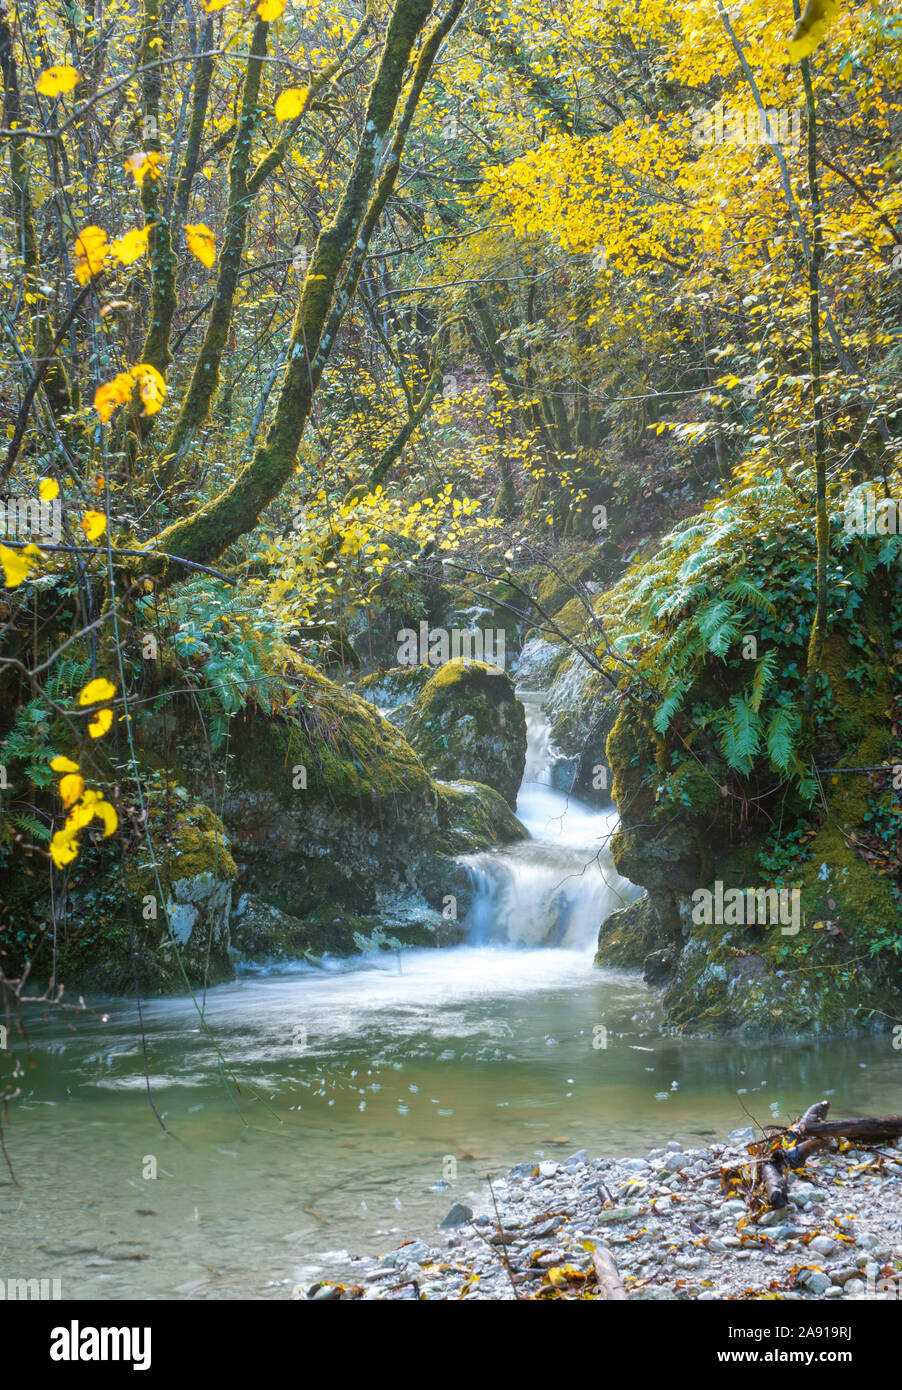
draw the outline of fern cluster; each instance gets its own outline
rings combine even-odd
[[[640,676],[655,692],[653,726],[662,736],[680,720],[695,733],[708,732],[723,763],[746,777],[762,759],[781,778],[790,779],[810,798],[815,786],[800,756],[801,700],[805,676],[805,655],[815,607],[815,545],[811,496],[800,482],[779,476],[729,492],[724,499],[675,527],[653,558],[633,570],[607,597],[601,613],[613,650],[629,665],[621,669]],[[902,536],[861,536],[845,530],[840,502],[848,502],[848,493],[839,499],[831,525],[831,552],[828,570],[828,631],[839,629],[872,660],[856,617],[870,579],[880,567],[898,574],[902,560]],[[829,704],[829,683],[821,676],[817,711],[825,718]]]

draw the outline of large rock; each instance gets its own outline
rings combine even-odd
[[[607,679],[572,650],[559,665],[543,702],[549,720],[553,751],[569,762],[572,771],[569,790],[577,797],[598,806],[610,804],[612,776],[605,745],[620,710],[620,695]]]
[[[111,863],[105,846],[84,847],[69,873],[67,897],[57,896],[55,907],[60,926],[55,977],[68,987],[114,994],[134,992],[136,980],[143,994],[182,993],[234,979],[234,967],[230,951],[230,913],[236,867],[221,820],[180,787],[148,799],[148,827],[155,849],[156,869],[149,867],[144,840],[128,852],[123,865]],[[39,950],[32,959],[35,979],[48,979],[52,964],[46,951]],[[34,904],[35,918],[39,917],[42,904]]]
[[[217,799],[235,851],[241,895],[282,915],[277,918],[246,905],[236,918],[236,945],[247,956],[330,952],[343,955],[360,948],[360,940],[373,932],[415,945],[458,939],[456,923],[464,918],[472,892],[464,869],[455,862],[458,854],[497,847],[527,834],[503,799],[486,785],[433,782],[423,763],[398,730],[365,701],[333,684],[311,668],[299,664],[295,672],[299,698],[297,706],[279,718],[248,709],[233,719],[228,742],[228,763],[220,769]],[[199,781],[208,774],[198,766]]]
[[[508,675],[482,662],[461,659],[449,661],[438,669],[418,695],[406,724],[407,735],[433,776],[447,780],[474,780],[494,788],[513,809],[525,766],[526,742],[525,713]]]

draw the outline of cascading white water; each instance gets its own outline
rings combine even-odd
[[[549,724],[541,708],[542,692],[518,692],[527,713],[527,749],[525,769],[517,801],[517,814],[532,838],[501,851],[487,852],[463,858],[475,891],[469,918],[471,943],[506,942],[527,947],[556,946],[577,949],[593,946],[601,923],[608,914],[633,900],[638,890],[615,870],[608,845],[618,822],[614,808],[599,811],[552,787],[552,760]]]

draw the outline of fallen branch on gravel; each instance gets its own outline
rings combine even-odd
[[[595,1271],[597,1285],[600,1291],[599,1298],[610,1301],[627,1301],[628,1296],[614,1260],[607,1248],[601,1247],[594,1250],[592,1254],[592,1261]]]
[[[757,1199],[770,1208],[782,1208],[788,1204],[788,1177],[790,1172],[802,1168],[809,1157],[831,1139],[842,1139],[867,1144],[875,1144],[902,1137],[902,1116],[832,1121],[825,1120],[831,1102],[824,1100],[814,1103],[790,1128],[767,1127],[764,1140],[751,1147],[748,1162],[726,1166],[721,1169],[721,1186],[726,1192],[742,1185],[750,1203]]]

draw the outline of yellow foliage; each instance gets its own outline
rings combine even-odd
[[[0,544],[0,560],[4,573],[5,586],[12,589],[22,583],[41,554],[35,545],[26,546],[23,550],[17,551]]]
[[[35,83],[35,90],[42,95],[52,97],[72,91],[81,79],[79,73],[69,65],[54,65],[42,71]]]
[[[806,58],[819,46],[836,17],[840,8],[838,0],[807,0],[803,13],[789,41],[788,52],[790,61],[794,63]]]
[[[109,251],[106,232],[100,227],[91,225],[82,229],[75,240],[76,274],[79,284],[86,285],[101,269]]]
[[[69,808],[80,798],[85,788],[85,783],[81,775],[76,772],[65,775],[61,780],[59,790],[64,807]]]
[[[103,736],[109,729],[112,723],[113,717],[113,711],[108,708],[104,708],[97,711],[88,725],[88,730],[90,737],[95,738]]]
[[[205,224],[199,223],[197,224],[185,224],[186,242],[189,249],[193,255],[209,268],[215,263],[215,235]]]
[[[150,226],[133,229],[111,243],[109,249],[110,254],[124,265],[130,265],[139,259],[146,252],[147,248]]]
[[[144,151],[140,150],[131,154],[124,163],[124,168],[127,173],[131,173],[139,187],[143,186],[145,178],[149,177],[153,180],[160,178],[160,171],[159,166],[162,161],[162,154],[157,151]]]
[[[148,416],[155,414],[161,409],[166,393],[166,387],[163,378],[159,372],[151,363],[141,363],[131,369],[131,375],[138,387],[139,394],[144,408],[142,414]]]
[[[281,122],[290,120],[301,114],[305,109],[310,94],[307,88],[289,88],[280,93],[275,103],[274,112],[277,120]]]
[[[106,517],[104,513],[90,508],[81,518],[81,526],[88,540],[94,542],[106,531]]]
[[[78,704],[83,707],[89,705],[112,699],[116,692],[116,688],[106,677],[97,677],[88,683],[81,691],[78,698]]]

